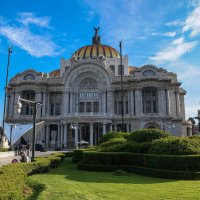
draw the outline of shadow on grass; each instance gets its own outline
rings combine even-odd
[[[163,179],[139,175],[132,173],[127,173],[123,176],[119,176],[113,175],[113,172],[100,172],[88,171],[78,170],[77,168],[77,164],[72,163],[70,159],[66,159],[63,164],[61,164],[58,168],[51,170],[52,171],[46,175],[54,175],[52,174],[59,175],[64,175],[66,179],[74,181],[83,182],[105,183],[120,183],[139,184],[155,184],[160,183],[173,182],[177,180],[169,179]]]
[[[29,181],[27,182],[28,186],[32,188],[32,194],[27,198],[25,199],[29,200],[33,200],[37,199],[37,198],[40,194],[42,191],[46,189],[46,186],[45,185],[40,183],[36,181]]]

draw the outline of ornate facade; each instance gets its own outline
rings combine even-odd
[[[120,55],[117,50],[109,46],[101,44],[100,37],[98,34],[99,29],[95,29],[95,33],[91,45],[85,46],[77,50],[69,60],[61,59],[60,65],[60,69],[50,72],[49,74],[35,71],[30,69],[18,74],[10,80],[8,91],[7,116],[6,121],[9,123],[32,123],[32,111],[28,105],[23,104],[21,114],[17,115],[14,111],[14,107],[20,95],[23,98],[42,102],[42,106],[37,109],[37,120],[46,122],[44,128],[37,134],[36,143],[42,144],[47,148],[59,147],[60,148],[72,148],[76,146],[78,141],[82,140],[87,141],[91,145],[97,144],[99,137],[109,131],[121,131],[122,118],[125,125],[125,131],[130,132],[142,128],[156,128],[168,130],[172,135],[182,136],[186,135],[184,95],[187,93],[180,87],[181,83],[178,82],[176,74],[155,66],[147,65],[140,67],[130,67],[128,63],[128,56],[123,56],[122,61],[123,65],[120,64]],[[123,79],[121,84],[121,72]]]

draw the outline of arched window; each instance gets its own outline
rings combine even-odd
[[[28,74],[24,76],[24,80],[35,80],[35,76],[32,74]]]
[[[146,70],[141,74],[146,77],[151,77],[156,76],[156,73],[152,70]]]
[[[144,88],[142,92],[143,102],[143,113],[158,113],[158,103],[157,90],[156,88],[148,87],[149,88]]]

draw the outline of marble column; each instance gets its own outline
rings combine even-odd
[[[175,92],[176,98],[176,108],[177,116],[180,116],[180,104],[179,93],[177,92]]]
[[[117,132],[117,126],[118,125],[114,124],[114,132]]]
[[[74,146],[77,147],[78,146],[77,142],[78,144],[78,128],[75,128],[75,135]]]
[[[69,112],[69,93],[65,91],[63,94],[62,99],[62,109],[63,107],[62,114],[63,116],[67,116],[67,115]]]
[[[114,131],[112,129],[112,124],[109,124],[110,128],[109,126],[110,129],[110,132]]]
[[[135,104],[136,108],[135,107],[136,113],[137,116],[141,116],[143,113],[143,105],[142,101],[143,103],[142,98],[142,89],[136,89],[135,92],[135,102],[136,100]]]
[[[61,124],[60,129],[60,140],[61,148],[63,148],[63,124]]]
[[[106,134],[106,123],[103,123],[103,135]]]
[[[64,136],[63,143],[64,144],[64,148],[68,147],[67,146],[67,124],[64,124],[64,134],[63,132]]]
[[[93,123],[90,123],[90,146],[93,146]]]
[[[49,135],[50,133],[49,128],[49,124],[47,124],[46,127],[46,145],[47,149],[49,146]]]
[[[60,142],[61,140],[60,136],[61,130],[61,125],[59,123],[58,127],[58,131],[57,140],[57,146],[61,147],[59,146],[61,146]]]
[[[170,115],[171,115],[170,101],[170,95],[169,90],[166,90],[166,94],[167,108],[167,114]]]
[[[42,107],[42,116],[45,117],[46,113],[46,92],[43,92],[43,96]]]

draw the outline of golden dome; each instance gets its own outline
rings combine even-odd
[[[92,39],[92,44],[90,45],[84,46],[77,50],[72,56],[72,58],[76,58],[75,57],[79,59],[92,58],[96,58],[100,55],[102,55],[108,58],[120,58],[120,55],[118,51],[112,47],[105,45],[101,44],[101,39],[99,35],[98,36],[99,26],[98,28],[94,28],[95,32],[95,34],[93,38]]]
[[[59,78],[60,76],[60,70],[58,69],[56,70],[55,70],[49,73],[49,77],[52,78]]]
[[[120,58],[120,55],[118,51],[111,47],[106,45],[98,44],[91,44],[93,45],[89,45],[82,47],[75,52],[72,57],[83,58],[81,59],[88,58],[96,58],[100,55],[102,55],[109,58]]]

